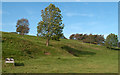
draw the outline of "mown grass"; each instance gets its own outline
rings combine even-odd
[[[3,73],[117,73],[118,71],[118,50],[107,49],[106,47],[92,44],[84,43],[81,42],[76,40],[72,40],[62,39],[59,41],[50,40],[50,46],[48,47],[45,46],[46,39],[40,38],[40,37],[25,35],[24,36],[16,34],[3,32],[2,35],[2,51],[3,69]],[[16,65],[14,68],[12,65],[7,64],[7,67],[5,66],[4,61],[6,57],[12,57],[15,59]],[[49,54],[50,55],[45,55],[44,52],[48,52]]]

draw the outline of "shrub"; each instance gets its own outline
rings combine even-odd
[[[118,43],[118,39],[117,35],[111,33],[111,34],[108,35],[106,39],[105,44],[107,48],[117,47]]]

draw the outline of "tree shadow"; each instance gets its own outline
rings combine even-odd
[[[120,50],[120,48],[113,48],[115,47],[111,48],[107,47],[108,49],[115,50]]]
[[[95,55],[96,53],[88,51],[81,51],[77,49],[69,47],[70,46],[62,46],[64,47],[60,47],[65,50],[71,54],[77,57],[87,55]]]
[[[113,50],[120,50],[120,48],[110,48]]]
[[[24,66],[24,63],[15,63],[15,66]]]

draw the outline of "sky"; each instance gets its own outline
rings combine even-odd
[[[32,1],[37,2],[119,2],[119,0],[2,0],[2,2],[34,2]]]
[[[63,30],[63,35],[64,33],[65,37],[70,38],[68,37],[72,34],[80,33],[87,34],[100,34],[105,36],[105,38],[108,34],[113,33],[117,35],[118,33],[118,3],[116,2],[3,2],[2,5],[2,13],[1,12],[0,14],[2,14],[2,29],[1,31],[8,32],[16,32],[16,26],[17,20],[24,18],[28,19],[29,23],[30,31],[28,34],[28,35],[32,35],[36,36],[37,32],[37,24],[42,20],[41,16],[41,12],[42,8],[43,10],[51,3],[55,5],[55,6],[60,8],[62,16],[63,16],[63,23],[65,26]]]

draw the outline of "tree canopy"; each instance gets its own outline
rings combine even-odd
[[[16,28],[17,26],[16,33],[17,31],[20,35],[24,35],[28,33],[29,33],[29,24],[28,20],[23,18],[23,19],[18,20],[17,23]]]
[[[72,34],[72,36],[71,34],[69,38],[72,39],[76,40],[80,40],[86,43],[98,44],[102,44],[104,41],[104,36],[102,35],[98,35],[88,34],[90,35],[84,34]]]
[[[62,33],[64,26],[64,24],[62,24],[62,18],[61,11],[57,6],[56,8],[54,4],[51,4],[43,10],[41,10],[42,16],[41,14],[42,19],[43,20],[39,22],[37,28],[37,35],[40,36],[47,38],[46,45],[47,47],[49,45],[49,41],[51,38],[55,38],[56,40],[60,40],[58,39],[64,34]]]
[[[118,39],[117,35],[111,33],[111,34],[108,35],[105,42],[106,47],[110,48],[118,46]]]

